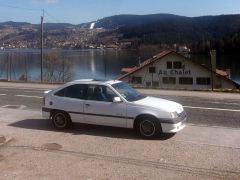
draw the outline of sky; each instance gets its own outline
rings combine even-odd
[[[45,10],[44,22],[50,22],[79,24],[81,23],[95,21],[104,17],[122,14],[136,14],[141,15],[148,14],[167,13],[191,17],[209,15],[234,14],[240,14],[240,0],[0,0],[0,22],[10,21],[21,22],[28,22],[38,24],[40,23],[40,18],[42,14],[42,9]]]

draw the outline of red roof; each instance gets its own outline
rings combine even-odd
[[[128,73],[134,70],[135,67],[136,69],[136,66],[135,66],[131,68],[122,68],[121,71],[123,73]]]
[[[136,68],[136,66],[132,68],[126,68],[129,69],[129,72],[117,78],[118,79],[120,79],[118,80],[122,79],[127,76],[137,71],[150,64],[158,60],[171,53],[175,51],[164,51],[154,56],[153,57],[153,58],[148,59],[143,62],[138,66]],[[123,69],[125,69],[124,67]]]
[[[222,70],[218,69],[216,69],[216,73],[223,76],[228,77],[229,77],[229,73],[228,75],[227,71]]]

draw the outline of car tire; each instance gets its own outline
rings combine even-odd
[[[69,115],[65,112],[61,111],[57,111],[53,112],[51,119],[52,121],[52,123],[54,127],[55,128],[59,130],[67,129],[71,124],[71,120]]]
[[[138,132],[140,136],[146,139],[153,139],[155,138],[162,132],[160,123],[156,120],[153,118],[146,118],[139,120],[137,127]]]

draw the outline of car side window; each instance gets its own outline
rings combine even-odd
[[[62,89],[58,91],[53,95],[57,96],[64,97],[65,91],[66,88]]]
[[[65,97],[74,98],[81,99],[85,99],[86,85],[76,84],[77,85],[72,85],[65,88],[55,93],[56,96]]]
[[[88,86],[87,95],[87,100],[101,101],[108,102],[113,102],[113,98],[116,96],[117,96],[110,88],[106,86],[96,85],[90,85]]]
[[[116,94],[113,90],[108,87],[105,87],[104,90],[105,93],[107,98],[108,98],[109,102],[113,102],[113,98],[119,96],[117,95]]]

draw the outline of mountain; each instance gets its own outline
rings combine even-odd
[[[190,17],[181,16],[170,14],[152,14],[148,15],[117,15],[103,18],[95,21],[95,29],[90,31],[89,29],[91,22],[75,25],[67,23],[44,23],[45,36],[50,47],[54,47],[60,44],[77,47],[78,48],[92,46],[107,45],[105,46],[112,45],[109,47],[132,48],[138,48],[142,46],[157,46],[165,48],[170,48],[177,45],[189,47],[193,52],[207,52],[211,49],[214,48],[221,52],[225,53],[235,51],[240,47],[240,15],[226,15],[212,16]],[[15,39],[18,38],[18,44],[22,44],[20,40],[29,41],[33,41],[26,46],[30,48],[33,43],[34,47],[38,47],[39,41],[39,35],[40,25],[21,22],[18,23],[9,21],[9,22],[0,23],[0,43],[9,44],[16,43]],[[125,43],[126,46],[121,46],[121,42]]]
[[[7,26],[17,27],[27,25],[32,25],[30,23],[24,22],[18,22],[9,21],[5,22],[0,22],[0,27]]]
[[[208,51],[209,48],[216,48],[220,41],[224,43],[227,39],[234,37],[239,34],[240,30],[240,15],[226,15],[212,16],[190,17],[179,16],[170,14],[154,14],[152,15],[120,15],[103,18],[96,22],[96,27],[100,27],[113,30],[118,33],[122,35],[121,39],[136,39],[139,44],[165,44],[169,45],[178,44],[182,44],[190,46],[195,51]],[[109,36],[105,32],[104,36]]]
[[[37,29],[40,28],[40,24],[33,24],[25,22],[18,22],[8,21],[6,22],[0,22],[0,28],[9,27],[15,28],[19,28],[23,27],[30,26],[33,28]],[[50,30],[57,29],[63,29],[70,26],[74,26],[72,24],[68,23],[44,23],[44,28],[48,30],[49,28]]]
[[[141,26],[141,25],[157,23],[163,21],[170,21],[176,19],[186,19],[187,17],[169,14],[153,14],[149,15],[117,15],[108,17],[101,19],[96,22],[95,26],[99,28],[112,29],[117,29],[121,27],[128,27]]]
[[[218,37],[224,34],[238,31],[240,28],[240,15],[228,15],[210,16],[192,17],[188,17],[169,14],[152,14],[150,15],[117,15],[104,18],[96,21],[95,27],[107,29],[113,29],[115,30],[120,29],[120,32],[131,31],[135,31],[137,34],[138,30],[140,34],[145,33],[150,33],[159,31],[164,32],[183,32],[192,33],[196,31],[202,31],[199,33],[204,33],[215,36],[213,37]],[[140,32],[141,28],[142,32]]]
[[[72,26],[75,26],[69,23],[44,23],[44,28],[47,30],[62,29]]]

